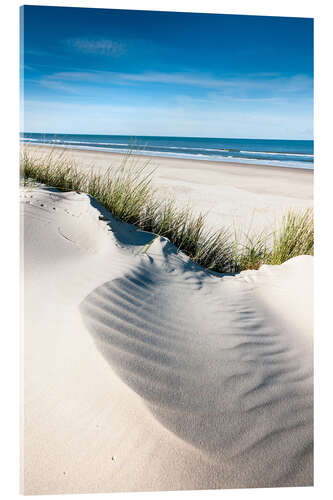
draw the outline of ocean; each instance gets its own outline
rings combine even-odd
[[[126,153],[130,149],[136,153],[150,156],[192,159],[197,160],[207,160],[219,162],[229,162],[253,164],[260,164],[276,166],[313,169],[314,156],[312,140],[283,140],[212,138],[152,136],[104,135],[24,133],[21,137],[21,142],[35,144],[59,146],[75,149],[82,149],[106,151],[121,153]]]

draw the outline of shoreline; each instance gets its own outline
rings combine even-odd
[[[233,161],[234,162],[219,160],[218,161],[203,159],[183,158],[171,157],[155,155],[135,154],[135,152],[131,152],[131,155],[145,160],[152,160],[156,159],[165,161],[190,162],[194,162],[200,164],[208,164],[212,166],[242,167],[261,169],[271,169],[284,171],[285,169],[306,172],[314,173],[314,168],[310,168],[274,165],[254,163],[250,163]],[[106,154],[116,157],[120,156],[124,157],[127,153],[118,152],[95,149],[91,149],[80,147],[68,147],[61,145],[37,144],[33,144],[20,142],[21,147],[24,147],[40,149],[55,149],[64,151],[99,154],[97,155]]]

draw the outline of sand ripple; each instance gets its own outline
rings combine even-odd
[[[211,461],[232,463],[247,485],[312,484],[312,364],[304,361],[312,356],[294,335],[269,317],[255,295],[255,288],[250,279],[232,278],[220,279],[205,275],[198,269],[197,274],[181,266],[170,274],[153,261],[141,264],[123,277],[103,284],[88,295],[80,307],[84,320],[100,351],[123,381],[142,397],[155,417],[167,428],[187,442],[206,453]]]

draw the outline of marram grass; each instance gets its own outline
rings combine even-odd
[[[207,227],[205,214],[195,215],[189,204],[185,209],[177,207],[176,201],[172,199],[162,201],[157,198],[152,182],[152,172],[149,168],[149,162],[140,165],[135,157],[129,153],[125,155],[119,168],[101,173],[95,170],[83,171],[63,152],[57,154],[53,149],[50,153],[41,155],[31,154],[24,147],[21,156],[21,166],[24,183],[28,184],[33,180],[66,191],[85,192],[92,196],[115,216],[124,221],[135,225],[141,229],[166,237],[179,249],[200,265],[217,272],[237,272],[247,269],[257,269],[263,264],[280,264],[293,257],[300,255],[313,255],[314,247],[313,210],[291,211],[284,215],[280,228],[258,234],[247,234],[239,240],[236,230],[233,235],[228,229],[214,231]]]

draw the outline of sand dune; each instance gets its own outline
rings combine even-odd
[[[55,493],[133,491],[311,485],[313,481],[312,306],[312,256],[297,257],[280,266],[264,266],[258,271],[247,271],[235,276],[215,275],[194,264],[168,241],[118,221],[86,194],[62,193],[48,189],[31,189],[22,192],[22,206],[24,214],[24,308],[24,456],[23,487],[24,493]]]

